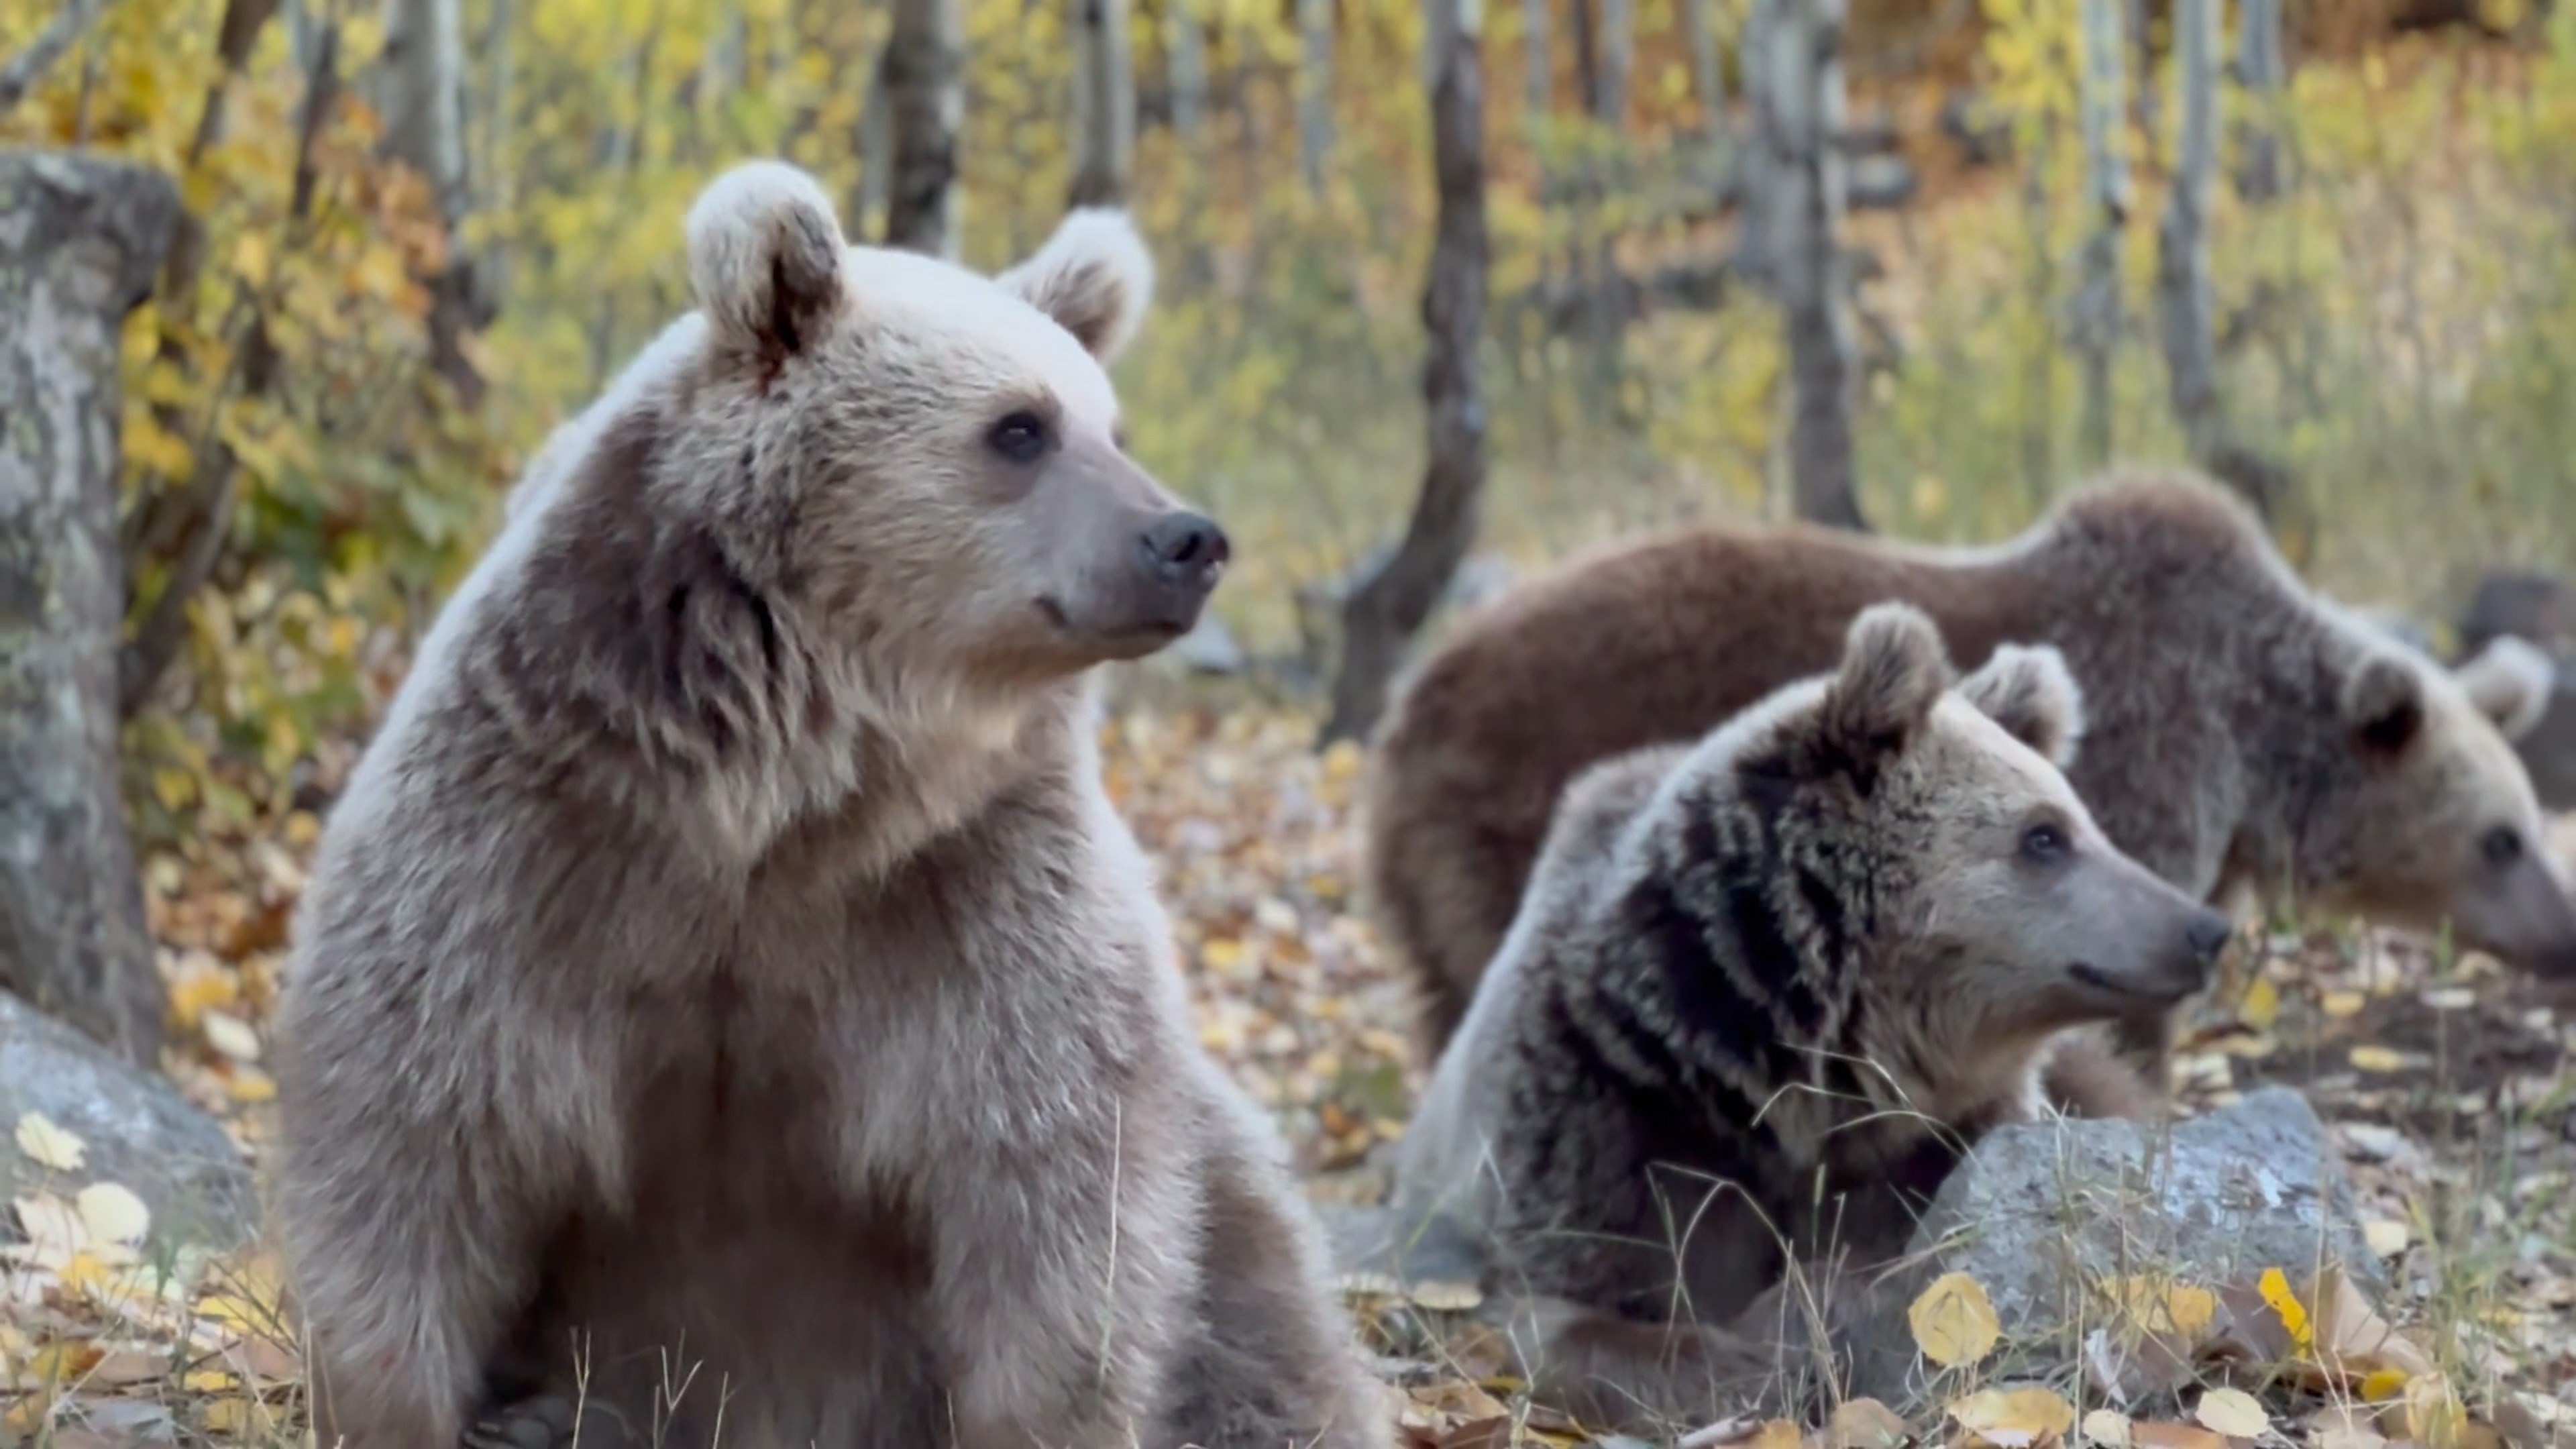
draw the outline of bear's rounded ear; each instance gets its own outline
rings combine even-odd
[[[1103,365],[1113,362],[1139,328],[1153,292],[1155,273],[1150,253],[1125,212],[1106,208],[1080,208],[1068,214],[1051,237],[1033,256],[1002,274],[996,281],[1066,328]]]
[[[796,353],[820,337],[842,304],[844,239],[828,201],[808,173],[782,162],[758,161],[735,167],[707,186],[690,209],[685,226],[690,277],[699,304],[720,336],[732,343],[780,356]]]
[[[1829,760],[1858,776],[1865,789],[1881,764],[1906,748],[1930,718],[1952,676],[1944,645],[1936,627],[1919,609],[1904,603],[1881,603],[1865,610],[1851,623],[1840,668],[1826,688],[1820,704],[1820,723]]]
[[[2051,645],[2027,646],[2007,643],[1998,647],[1986,664],[1962,681],[1958,690],[1972,705],[2062,771],[2072,766],[2084,723],[2082,695],[2059,650]]]
[[[2357,664],[2345,682],[2341,701],[2345,722],[2366,752],[2391,755],[2401,752],[2420,734],[2424,717],[2423,682],[2409,661],[2389,653],[2374,651]]]
[[[2558,669],[2550,654],[2516,635],[2499,635],[2475,656],[2457,667],[2454,676],[2474,706],[2494,723],[2507,740],[2518,740],[2536,726],[2548,711]]]

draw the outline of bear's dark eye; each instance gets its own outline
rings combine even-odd
[[[2020,843],[2020,854],[2024,859],[2035,862],[2052,862],[2064,856],[2070,847],[2063,829],[2054,824],[2042,823],[2031,826],[2024,831]]]
[[[1034,413],[1023,410],[1008,415],[995,424],[987,436],[988,443],[999,454],[1016,463],[1027,464],[1035,461],[1046,453],[1052,444],[1052,433],[1047,421]]]
[[[2520,833],[2513,826],[2496,826],[2481,838],[2481,851],[2488,865],[2500,868],[2509,867],[2519,862],[2523,856],[2525,847]]]

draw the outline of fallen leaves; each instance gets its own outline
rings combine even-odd
[[[2200,1424],[2217,1433],[2236,1439],[2254,1439],[2269,1431],[2271,1424],[2270,1416],[2251,1395],[2235,1388],[2214,1388],[2203,1393],[2194,1411],[2194,1416]]]
[[[85,1144],[79,1137],[59,1127],[41,1113],[32,1111],[23,1115],[16,1126],[15,1141],[22,1154],[39,1166],[54,1172],[77,1172],[85,1162]]]
[[[2010,1388],[1988,1388],[1951,1402],[1946,1413],[1980,1443],[2000,1449],[2024,1449],[2061,1435],[2075,1424],[2075,1411],[2063,1396],[2045,1387],[2026,1386]]]
[[[1935,1279],[1913,1302],[1907,1313],[1915,1343],[1928,1360],[1951,1369],[1976,1362],[1992,1351],[2000,1336],[2000,1324],[1984,1287],[1966,1273],[1948,1272]]]

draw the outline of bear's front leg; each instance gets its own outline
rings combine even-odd
[[[1155,1417],[1180,1330],[1191,1315],[1193,1193],[1190,1176],[1167,1125],[1138,1121],[1132,1105],[1096,1096],[1077,1121],[1045,1136],[959,1146],[933,1163],[925,1208],[933,1255],[929,1312],[950,1390],[956,1449],[1105,1449],[1156,1443]]]

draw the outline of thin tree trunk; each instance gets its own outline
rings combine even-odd
[[[2175,0],[2174,46],[2180,135],[2167,206],[2159,229],[2157,279],[2160,324],[2172,409],[2198,464],[2243,495],[2268,520],[2278,519],[2289,503],[2293,483],[2285,467],[2245,446],[2231,431],[2219,389],[2209,259],[2208,220],[2217,167],[2217,0]]]
[[[1077,153],[1068,204],[1073,207],[1120,205],[1125,201],[1130,187],[1136,104],[1129,44],[1128,0],[1071,0],[1075,8],[1076,50],[1073,91]]]
[[[1301,43],[1301,60],[1297,80],[1297,119],[1301,176],[1310,195],[1322,195],[1333,144],[1333,0],[1297,0],[1296,14]]]
[[[492,0],[487,46],[488,86],[486,117],[483,129],[485,165],[475,189],[496,216],[514,216],[517,199],[511,149],[516,140],[515,39],[516,8],[512,0]],[[475,277],[479,290],[477,313],[495,316],[505,303],[510,259],[506,246],[493,239],[476,259]]]
[[[2285,74],[2281,0],[2238,0],[2239,27],[2236,60],[2237,77],[2248,96],[2247,114],[2240,133],[2239,167],[2234,181],[2239,197],[2256,204],[2277,198],[2284,186],[2279,120]]]
[[[1691,55],[1694,94],[1700,108],[1700,132],[1714,153],[1713,159],[1722,160],[1727,134],[1726,102],[1721,45],[1713,9],[1716,0],[1681,0]]]
[[[1193,161],[1208,107],[1208,79],[1204,22],[1187,0],[1167,0],[1164,18],[1169,87],[1171,91],[1173,132]]]
[[[1405,536],[1380,565],[1355,582],[1343,603],[1343,646],[1325,740],[1362,738],[1382,713],[1397,664],[1474,543],[1486,474],[1486,428],[1480,358],[1486,300],[1488,255],[1477,0],[1426,0],[1425,27],[1430,56],[1437,217],[1423,310],[1427,334],[1424,392],[1428,408],[1428,466]]]
[[[1846,190],[1839,139],[1843,129],[1844,95],[1839,44],[1844,15],[1843,0],[1758,0],[1752,33],[1758,37],[1759,53],[1748,51],[1747,73],[1759,72],[1756,148],[1765,154],[1750,181],[1769,192],[1757,209],[1772,230],[1764,260],[1775,277],[1785,316],[1794,404],[1789,451],[1794,507],[1807,520],[1854,529],[1867,527],[1857,499],[1852,453],[1851,416],[1858,371],[1856,338],[1847,305],[1848,277],[1840,238]]]
[[[175,515],[187,521],[169,540],[156,541],[156,552],[175,552],[167,580],[125,643],[119,662],[120,707],[129,718],[144,709],[185,636],[187,604],[212,576],[229,540],[237,494],[239,460],[210,417],[200,429],[188,482]],[[339,24],[327,21],[314,48],[300,109],[297,145],[287,219],[288,236],[273,252],[284,256],[310,219],[319,184],[318,142],[324,122],[337,105]],[[250,290],[239,295],[232,310],[242,318],[232,350],[232,369],[217,385],[211,407],[223,407],[226,390],[237,385],[239,401],[263,399],[273,386],[280,358],[265,328],[265,298]]]
[[[157,1066],[164,1005],[119,788],[119,645],[124,599],[117,521],[121,322],[148,293],[181,211],[176,190],[162,175],[117,162],[17,150],[0,159],[0,416],[12,421],[0,434],[0,984],[145,1066]]]
[[[428,324],[432,370],[451,387],[458,402],[469,409],[479,406],[484,383],[465,351],[464,339],[489,319],[479,315],[472,259],[462,243],[461,226],[472,206],[464,142],[464,63],[459,0],[386,0],[383,17],[385,43],[371,86],[373,104],[383,123],[381,153],[411,166],[430,187],[448,240],[444,263],[437,273],[423,279],[431,298]]]
[[[2128,182],[2123,139],[2125,53],[2122,41],[2121,0],[2083,0],[2081,39],[2081,108],[2084,157],[2084,209],[2088,230],[2079,258],[2080,276],[2073,311],[2075,346],[2081,360],[2083,385],[2080,431],[2086,464],[2097,469],[2109,463],[2114,449],[2114,359],[2121,326],[2120,257],[2128,200]]]
[[[1548,0],[1521,0],[1523,43],[1525,106],[1534,127],[1553,110],[1553,80],[1550,47],[1550,13]]]
[[[15,105],[82,33],[94,15],[101,0],[70,0],[21,53],[0,68],[0,111]]]
[[[845,225],[851,237],[877,236],[889,201],[893,149],[891,95],[887,58],[891,45],[879,47],[868,75],[868,92],[859,111],[853,145],[859,160],[859,174],[850,199]]]
[[[1630,0],[1594,0],[1598,34],[1594,43],[1597,62],[1597,90],[1592,99],[1594,117],[1615,135],[1622,134],[1628,108],[1633,61],[1634,24]]]
[[[959,0],[894,0],[885,64],[892,152],[885,236],[886,244],[954,259],[957,254],[956,144],[963,118],[963,34]]]

